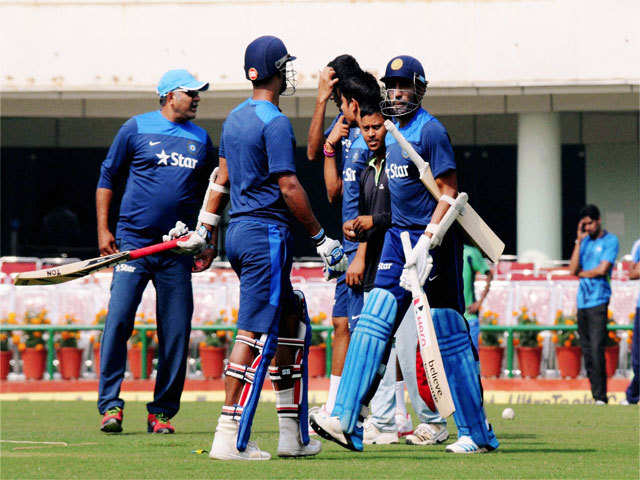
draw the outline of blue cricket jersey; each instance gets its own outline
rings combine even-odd
[[[435,199],[428,191],[419,179],[419,172],[409,158],[408,154],[402,150],[392,135],[387,134],[385,139],[387,154],[386,174],[388,178],[391,201],[392,223],[395,226],[411,228],[424,228],[429,222],[437,203]],[[436,178],[449,171],[456,169],[454,154],[449,137],[443,125],[433,116],[420,107],[407,125],[399,130],[420,156],[429,163],[434,177]]]
[[[369,151],[368,147],[358,127],[349,128],[349,135],[341,140],[342,177],[343,183],[342,206],[342,223],[354,219],[358,216],[360,177],[362,171],[366,169],[368,163]],[[358,248],[358,242],[354,242],[345,238],[343,241],[343,248],[346,253],[351,253]],[[336,123],[343,117],[340,113],[333,121],[330,126],[325,132],[325,137],[329,135]]]
[[[136,248],[156,242],[173,227],[179,219],[194,228],[202,200],[202,192],[208,176],[216,164],[212,142],[205,130],[190,122],[176,123],[168,121],[159,110],[135,116],[124,123],[117,134],[102,164],[98,187],[112,190],[121,179],[127,178],[120,209],[116,232],[116,239]]]
[[[248,99],[232,110],[223,125],[218,156],[226,159],[230,178],[231,220],[254,218],[277,224],[290,225],[293,218],[282,196],[276,174],[285,173],[295,173],[295,138],[290,121],[275,105],[268,101]]]
[[[634,243],[631,252],[632,261],[635,263],[639,263],[640,261],[640,239]],[[637,308],[640,308],[640,294],[638,297]]]
[[[619,243],[616,236],[605,231],[603,236],[594,240],[589,236],[582,240],[580,247],[579,262],[581,270],[590,270],[595,268],[603,261],[608,261],[613,265],[618,255]],[[605,277],[589,278],[580,278],[577,299],[577,308],[589,308],[608,303],[611,295],[611,288],[610,284],[611,276],[611,270],[610,268]]]

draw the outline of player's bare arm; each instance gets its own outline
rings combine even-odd
[[[330,98],[333,91],[333,87],[339,80],[335,75],[335,70],[327,65],[319,74],[318,92],[314,111],[308,133],[307,159],[311,161],[322,159],[322,150],[324,138],[324,122],[327,102]]]
[[[457,178],[456,170],[451,170],[436,178],[436,183],[438,186],[442,195],[446,195],[455,199],[458,193]],[[447,201],[441,199],[438,203],[432,215],[431,223],[436,224],[440,223],[444,215],[451,206]],[[427,233],[430,237],[431,234]]]
[[[304,227],[307,232],[310,236],[316,235],[321,230],[321,226],[313,213],[306,193],[295,174],[284,174],[279,176],[278,183],[285,202],[293,215]]]
[[[99,250],[101,255],[110,255],[119,251],[116,245],[115,238],[109,228],[108,221],[110,204],[113,196],[113,191],[106,188],[98,188],[96,192],[96,204],[97,224],[98,242]]]
[[[580,246],[582,241],[588,234],[585,227],[586,227],[587,219],[586,217],[580,220],[578,224],[577,229],[575,244],[570,259],[569,270],[572,275],[578,275],[580,272],[580,260],[579,262]]]
[[[336,163],[336,157],[339,150],[342,139],[349,135],[349,126],[344,116],[338,120],[327,138],[323,147],[325,157],[324,164],[324,172],[325,184],[327,189],[328,201],[332,204],[339,200],[342,195],[342,177],[338,170]]]
[[[577,276],[580,278],[592,278],[603,277],[607,275],[612,266],[611,262],[603,260],[598,265],[598,266],[593,269],[580,271]]]
[[[350,287],[361,285],[363,280],[366,263],[365,263],[367,244],[366,242],[360,242],[354,258],[347,269],[345,281]]]

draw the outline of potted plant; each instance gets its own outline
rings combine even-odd
[[[326,375],[326,348],[325,337],[326,333],[312,330],[311,341],[308,358],[308,377],[322,377]],[[322,325],[327,318],[327,315],[323,312],[321,312],[311,318],[312,325]]]
[[[80,337],[80,331],[61,331],[56,336],[56,341],[55,346],[59,363],[59,371],[62,378],[66,380],[79,378],[82,364],[82,349],[78,348],[78,343],[77,341]],[[64,324],[69,325],[76,323],[76,319],[70,315],[65,315]]]
[[[552,335],[552,340],[555,345],[556,355],[558,367],[560,374],[563,378],[576,378],[580,372],[581,360],[581,351],[577,334],[577,331],[569,330],[558,330]],[[563,311],[558,311],[556,315],[555,325],[563,325],[572,326],[576,324],[575,316],[564,315]]]
[[[23,372],[26,379],[31,379],[38,380],[42,379],[46,368],[47,353],[43,336],[44,330],[29,330],[25,332],[25,342],[19,344],[18,348],[21,353],[23,364]],[[43,309],[38,313],[27,311],[25,315],[25,325],[45,325],[50,323],[48,318],[46,309]]]
[[[481,330],[478,353],[479,355],[481,375],[484,377],[496,377],[500,376],[504,350],[501,344],[503,340],[501,332]],[[480,317],[480,325],[498,325],[498,314],[487,309]]]
[[[227,346],[232,335],[230,331],[222,330],[209,330],[204,332],[204,339],[199,343],[198,348],[200,358],[200,362],[203,376],[208,379],[213,378],[221,378],[224,368],[224,361],[226,354]],[[219,326],[228,324],[228,319],[225,315],[225,310],[220,311],[221,317],[216,321],[208,321],[204,325],[213,326]]]
[[[146,334],[147,338],[146,373],[146,378],[149,378],[153,369],[153,359],[155,355],[155,347],[157,344],[157,338],[155,330],[147,330],[145,331],[134,329],[129,340],[128,358],[130,371],[134,379],[138,379],[142,377],[142,335]],[[145,320],[144,312],[136,315],[137,320],[135,321],[134,326],[140,326],[145,324],[155,324],[155,319],[150,317]]]
[[[608,378],[612,377],[615,373],[618,367],[619,355],[620,350],[619,345],[620,339],[615,331],[608,331],[605,346],[605,364],[606,374]],[[608,309],[608,325],[615,325],[616,323],[613,317],[613,312]]]
[[[93,368],[98,378],[100,375],[100,356],[101,338],[103,333],[102,329],[97,331],[95,335],[90,337],[90,343],[92,344],[93,358]],[[94,325],[99,325],[103,328],[106,320],[107,314],[107,310],[103,308],[96,315],[94,321]]]
[[[11,344],[10,339],[17,347],[20,343],[20,336],[10,330],[0,332],[0,380],[6,380],[11,370],[11,361],[13,357],[13,353],[11,349]],[[15,325],[17,324],[15,312],[10,312],[7,317],[0,320],[1,325]]]
[[[523,378],[537,378],[540,373],[542,350],[542,338],[537,330],[525,330],[516,332],[514,340],[519,367]],[[534,326],[538,324],[535,313],[530,317],[524,306],[524,311],[514,311],[513,313],[517,318],[517,324],[521,326]]]

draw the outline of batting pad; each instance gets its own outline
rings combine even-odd
[[[252,423],[257,407],[265,377],[272,359],[276,351],[278,342],[278,337],[272,333],[269,333],[264,341],[264,345],[261,352],[261,357],[255,371],[253,382],[247,399],[243,406],[242,414],[239,423],[239,428],[236,445],[237,449],[242,452],[246,449],[250,436]]]
[[[493,431],[487,421],[483,406],[483,394],[479,374],[477,361],[474,357],[471,342],[464,319],[459,313],[452,309],[445,309],[433,308],[432,317],[445,370],[456,410],[453,415],[459,432],[458,436],[469,435],[479,447],[485,447],[491,450],[496,449],[499,444]]]
[[[387,290],[376,288],[370,292],[350,341],[342,375],[337,394],[335,406],[332,415],[340,417],[343,432],[349,433],[353,432],[362,408],[362,402],[379,370],[394,324],[397,308],[396,298]]]

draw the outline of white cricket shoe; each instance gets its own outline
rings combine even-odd
[[[368,445],[375,444],[380,445],[393,444],[398,443],[398,434],[396,431],[392,432],[385,432],[381,431],[368,419],[364,424],[363,443]]]
[[[272,457],[268,452],[260,450],[255,442],[249,441],[244,452],[239,451],[236,447],[237,436],[239,426],[237,421],[231,419],[221,415],[219,419],[209,455],[210,458],[221,460],[268,460]]]
[[[413,426],[411,417],[409,413],[403,414],[399,412],[395,414],[395,420],[399,437],[404,437],[413,433]]]
[[[295,457],[310,456],[318,454],[322,450],[322,445],[320,441],[312,438],[307,445],[303,444],[300,436],[299,421],[293,418],[279,418],[279,428],[280,432],[279,437],[278,452],[278,456],[283,457]]]
[[[441,443],[445,441],[449,438],[449,433],[445,425],[441,424],[420,423],[414,430],[412,434],[406,436],[406,443],[412,445],[433,445]]]
[[[487,453],[489,450],[483,447],[479,447],[469,436],[461,436],[456,442],[446,447],[445,452],[452,453],[464,454]]]
[[[312,413],[322,412],[325,415],[329,416],[329,412],[325,409],[326,405],[324,404],[322,404],[324,405],[311,407],[308,411],[309,419],[309,435],[318,435],[313,428],[310,423],[310,417]]]

